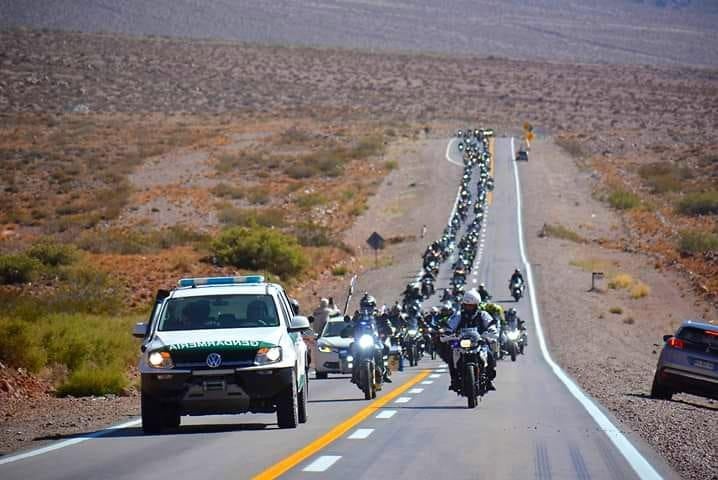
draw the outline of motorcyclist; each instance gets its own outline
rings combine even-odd
[[[390,373],[384,361],[384,355],[388,355],[389,351],[389,347],[382,341],[376,319],[376,301],[374,297],[365,292],[360,301],[360,309],[355,315],[353,320],[349,320],[351,325],[342,331],[342,336],[353,337],[354,341],[352,348],[357,345],[360,336],[369,333],[374,336],[374,342],[377,347],[374,351],[375,362],[382,374],[384,382],[391,384]],[[352,377],[352,382],[354,382],[356,377],[356,371],[354,371]],[[354,361],[354,369],[358,368],[358,364]]]
[[[519,284],[522,289],[523,289],[525,284],[524,279],[521,272],[519,268],[516,268],[513,273],[510,279],[509,284],[509,289],[512,289],[513,285],[517,283]]]
[[[478,291],[472,289],[464,294],[459,315],[455,315],[450,323],[453,331],[458,332],[465,328],[476,328],[480,335],[496,333],[496,321],[487,311],[478,309],[482,299]],[[489,381],[488,386],[488,391],[495,390],[493,380],[496,376],[496,361],[490,348],[487,357],[487,373]],[[449,362],[451,378],[451,384],[450,389],[457,391],[459,387],[460,383],[458,376],[458,371],[453,361]]]
[[[525,322],[519,318],[517,312],[515,308],[511,308],[506,311],[505,318],[506,316],[506,322],[509,328],[515,327],[522,331],[526,330]]]
[[[491,296],[490,294],[486,288],[484,283],[481,283],[478,288],[478,292],[476,292],[480,295],[481,299],[481,302],[487,302],[490,298],[491,300]]]

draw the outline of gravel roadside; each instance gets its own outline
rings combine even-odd
[[[524,209],[523,218],[529,258],[533,264],[544,325],[552,353],[564,369],[623,424],[636,432],[670,463],[686,479],[718,479],[718,402],[688,395],[676,395],[671,402],[650,399],[649,393],[663,334],[673,332],[683,319],[700,318],[715,320],[716,312],[691,294],[690,286],[675,272],[657,270],[651,257],[604,248],[600,244],[623,238],[625,226],[618,215],[591,196],[596,179],[590,171],[579,170],[572,158],[550,140],[541,140],[532,144],[531,161],[520,165]],[[635,300],[626,290],[605,288],[609,274],[598,292],[589,292],[592,270],[627,274],[650,287],[650,294]],[[565,226],[586,239],[586,243],[538,235],[546,224]]]

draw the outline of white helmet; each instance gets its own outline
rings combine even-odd
[[[475,289],[471,289],[465,293],[462,299],[462,304],[469,305],[479,305],[481,302],[481,297],[479,293]]]

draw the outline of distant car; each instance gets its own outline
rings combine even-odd
[[[528,152],[524,150],[519,150],[516,155],[516,161],[528,161]]]
[[[718,400],[718,325],[685,320],[674,335],[664,335],[665,345],[660,355],[653,382],[651,392],[652,398],[671,399],[674,393],[688,393]]]
[[[316,342],[316,347],[312,355],[312,360],[315,370],[317,379],[326,379],[329,373],[342,374],[347,374],[352,372],[349,351],[349,347],[353,341],[353,337],[347,338],[341,337],[341,332],[346,328],[347,324],[341,316],[330,318],[325,325]]]

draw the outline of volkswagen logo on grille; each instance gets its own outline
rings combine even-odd
[[[220,366],[222,362],[222,358],[220,354],[216,353],[210,353],[207,357],[206,361],[207,365],[211,368],[216,368]]]

